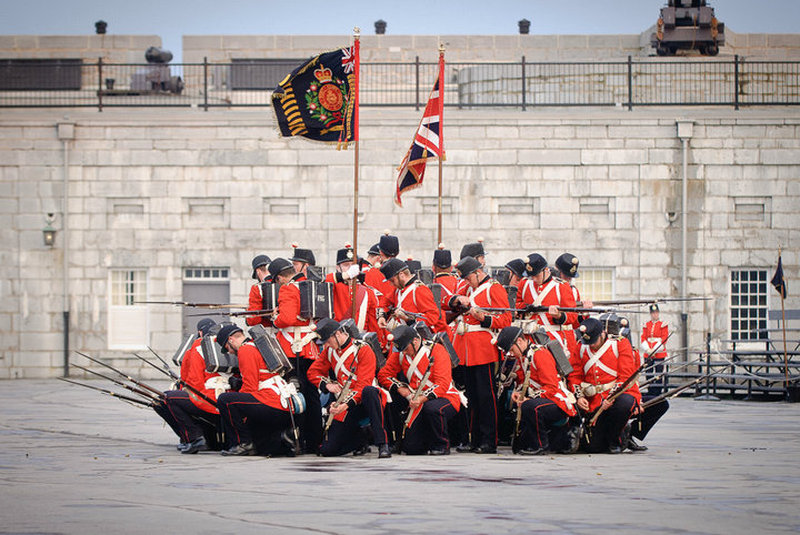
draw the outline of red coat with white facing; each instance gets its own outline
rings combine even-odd
[[[180,376],[181,380],[198,391],[202,392],[210,399],[216,400],[216,390],[212,388],[206,388],[205,385],[207,380],[220,375],[217,373],[210,373],[206,371],[205,361],[199,351],[200,346],[202,339],[198,338],[186,353],[181,363]],[[187,389],[190,399],[195,406],[206,412],[215,414],[219,414],[218,410],[212,405],[195,394],[192,390]]]
[[[612,388],[617,387],[627,380],[639,367],[635,360],[630,343],[625,340],[616,340],[608,338],[595,353],[587,344],[577,344],[576,348],[577,354],[573,356],[572,362],[580,362],[580,368],[569,375],[570,389],[574,389],[576,385],[583,388],[591,385],[605,390],[592,396],[587,396],[591,411],[597,409],[604,399],[608,397]],[[634,385],[625,392],[636,397],[637,403],[642,400],[637,386]]]
[[[263,298],[260,283],[256,283],[251,286],[248,299],[248,311],[257,310],[263,310]],[[271,326],[271,321],[269,316],[248,316],[246,319],[246,324],[250,326],[261,324],[266,327]]]
[[[554,402],[569,416],[577,415],[570,393],[558,374],[554,358],[546,348],[540,348],[534,352],[530,367],[530,388],[534,390],[542,390],[541,397]],[[516,371],[518,385],[523,385],[525,373],[520,364]]]
[[[378,373],[378,383],[389,391],[393,384],[392,379],[403,373],[408,380],[408,385],[413,394],[418,388],[430,362],[430,358],[432,354],[433,362],[431,372],[422,391],[432,388],[433,395],[447,399],[457,411],[460,407],[460,399],[459,394],[452,382],[452,366],[449,356],[444,348],[439,344],[434,344],[429,352],[424,346],[419,350],[423,353],[414,367],[415,357],[408,357],[405,353],[391,352],[385,364]],[[421,408],[421,404],[412,417],[412,423]]]
[[[354,378],[350,385],[350,391],[354,393],[352,406],[361,402],[362,391],[364,387],[372,385],[375,378],[376,368],[376,357],[368,345],[356,345],[350,339],[345,347],[338,350],[334,350],[330,348],[325,349],[310,367],[307,374],[309,381],[315,385],[324,392],[324,384],[329,378],[329,374],[333,370],[336,381],[340,386],[344,386],[351,374],[351,369],[355,363]],[[335,419],[342,422],[346,415],[346,411],[336,415]],[[383,394],[380,402],[384,407],[387,400]]]
[[[519,283],[517,295],[517,308],[523,308],[527,305],[531,304],[545,306],[553,305],[562,307],[573,308],[577,306],[571,287],[568,283],[551,276],[540,285],[536,285],[531,279],[525,279]],[[563,312],[560,319],[556,319],[551,315],[544,312],[533,314],[532,319],[536,319],[539,324],[550,330],[559,330],[564,326],[571,326],[577,323],[577,314],[573,312]]]
[[[414,276],[408,282],[404,288],[400,289],[396,289],[394,293],[388,297],[387,302],[388,306],[422,315],[424,316],[423,321],[430,327],[433,332],[449,332],[449,329],[445,321],[444,316],[435,302],[432,291]]]
[[[304,338],[310,331],[309,327],[312,321],[299,317],[301,304],[299,287],[296,283],[306,278],[299,276],[291,282],[281,286],[278,299],[278,315],[274,318],[273,325],[280,330],[277,338],[286,355],[290,358],[294,356],[291,346],[292,340]],[[304,358],[313,359],[318,355],[317,345],[309,341],[303,348],[300,355]]]
[[[669,335],[669,330],[667,324],[659,320],[655,322],[651,320],[644,325],[641,336],[641,348],[645,353],[658,347],[658,351],[649,356],[656,359],[663,359],[667,357],[666,345],[666,341]]]
[[[272,373],[267,370],[261,354],[251,341],[247,341],[239,347],[237,354],[242,381],[241,393],[252,394],[259,402],[279,410],[289,410],[288,401],[284,407],[280,393],[281,389],[287,386],[285,380],[278,374]]]
[[[462,314],[462,320],[465,325],[459,329],[466,331],[461,334],[456,334],[453,344],[462,365],[473,366],[493,363],[497,361],[499,357],[498,350],[492,342],[496,332],[511,324],[512,316],[510,312],[497,313],[487,314],[490,319],[486,327],[482,326],[480,321],[468,313]],[[480,283],[477,288],[467,287],[464,295],[469,299],[471,307],[484,308],[508,308],[508,295],[506,289],[496,281],[487,276]]]

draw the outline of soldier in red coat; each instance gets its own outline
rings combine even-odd
[[[444,244],[439,244],[439,248],[434,251],[432,263],[432,270],[434,274],[434,284],[438,284],[441,289],[439,304],[440,308],[456,293],[459,280],[453,273],[453,269],[451,251],[444,248]]]
[[[465,382],[470,418],[470,451],[482,453],[495,453],[497,445],[497,396],[493,368],[498,359],[498,352],[491,340],[501,329],[510,325],[512,318],[509,312],[489,313],[483,308],[508,308],[508,296],[506,290],[486,273],[479,261],[467,255],[455,266],[468,285],[465,295],[454,295],[448,303],[448,310],[465,311],[456,329],[454,346],[465,369]]]
[[[354,452],[360,453],[366,449],[366,443],[360,429],[360,421],[368,417],[373,442],[378,448],[378,458],[387,458],[391,456],[384,424],[384,409],[387,399],[384,392],[372,385],[376,372],[376,360],[371,348],[367,344],[352,338],[339,322],[325,318],[317,324],[316,332],[323,345],[323,351],[308,370],[309,380],[321,390],[338,397],[329,408],[330,426],[319,451],[324,456],[336,456]]]
[[[264,310],[263,304],[262,283],[267,282],[270,276],[268,270],[268,266],[271,260],[267,255],[259,255],[253,258],[252,263],[253,270],[252,277],[256,282],[251,287],[248,300],[248,311],[255,310]],[[268,314],[263,316],[247,316],[246,321],[247,325],[252,326],[261,324],[267,327],[272,325]]]
[[[308,249],[300,248],[297,243],[292,243],[292,254],[289,259],[298,274],[302,274],[304,278],[309,278],[308,266],[316,266],[315,257],[312,250]]]
[[[408,403],[409,415],[403,423],[402,449],[409,455],[427,454],[432,455],[447,455],[450,451],[448,422],[456,413],[460,405],[459,395],[452,383],[450,358],[441,344],[425,345],[413,327],[402,325],[390,333],[394,349],[383,368],[378,372],[378,380],[381,386],[390,390],[395,403]]]
[[[217,420],[216,416],[219,412],[215,406],[188,389],[165,391],[165,403],[153,408],[170,426],[180,438],[179,451],[184,454],[191,454],[207,450],[209,446],[205,438],[204,427],[211,427]],[[216,400],[217,394],[226,391],[229,387],[227,378],[217,373],[207,373],[204,359],[200,352],[200,344],[203,336],[208,335],[217,324],[211,318],[204,318],[197,323],[198,337],[193,344],[186,352],[181,362],[180,379],[212,401]]]
[[[393,258],[383,263],[380,269],[387,281],[391,282],[396,290],[388,296],[384,295],[384,303],[387,308],[394,311],[392,316],[402,322],[422,321],[428,325],[433,332],[449,332],[444,316],[435,301],[431,290],[419,281],[417,275],[412,275],[405,261]],[[385,313],[378,312],[378,325],[382,328],[387,328],[387,318]]]
[[[649,371],[647,378],[649,379],[654,375],[659,375],[663,373],[664,369],[664,360],[667,356],[666,343],[669,336],[669,330],[668,325],[660,320],[660,313],[658,304],[654,303],[650,305],[650,314],[651,320],[645,324],[642,330],[640,347],[645,358],[645,363]],[[661,380],[653,383],[648,387],[648,393],[655,396],[660,395],[666,384],[666,375]]]
[[[296,272],[291,262],[283,258],[275,258],[268,268],[274,281],[280,285],[277,311],[273,315],[272,324],[278,329],[277,338],[287,357],[294,360],[301,393],[305,397],[306,409],[300,419],[303,450],[308,453],[317,453],[322,439],[321,405],[317,389],[306,377],[309,368],[318,355],[312,319],[300,317],[301,299],[298,283],[306,279],[304,275]]]
[[[333,283],[334,311],[334,319],[341,321],[352,317],[352,285],[360,272],[359,266],[356,262],[355,252],[350,244],[345,244],[344,248],[337,250],[336,263],[336,272],[328,273],[323,282]]]
[[[279,375],[266,370],[263,358],[253,343],[247,338],[238,326],[230,324],[223,327],[217,335],[217,342],[224,352],[231,352],[237,355],[242,379],[242,386],[238,392],[229,392],[219,395],[218,406],[222,422],[230,448],[223,451],[223,455],[254,455],[258,454],[254,441],[254,434],[265,434],[270,438],[266,453],[273,454],[293,454],[293,442],[286,429],[291,425],[290,409],[296,405],[292,397],[296,392],[293,385],[287,382]]]
[[[553,355],[543,346],[534,346],[528,336],[524,335],[520,327],[511,326],[503,329],[497,338],[497,348],[518,360],[517,381],[518,389],[512,393],[512,402],[518,405],[517,410],[521,410],[520,433],[514,442],[514,452],[526,455],[541,455],[551,451],[566,453],[571,453],[577,450],[580,436],[578,428],[569,426],[569,418],[576,416],[575,399],[566,386],[565,379],[559,376]],[[527,383],[527,392],[521,388]]]
[[[588,452],[599,452],[620,453],[627,447],[628,437],[625,429],[629,419],[639,412],[639,406],[641,395],[635,382],[612,401],[608,401],[609,397],[616,394],[640,366],[635,360],[630,344],[609,338],[600,320],[591,317],[582,323],[578,331],[580,342],[572,361],[581,363],[578,372],[569,376],[570,386],[578,392],[577,407],[585,413],[593,413],[602,408],[602,412],[594,425],[587,427],[586,431],[589,435]]]

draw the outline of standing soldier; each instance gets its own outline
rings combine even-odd
[[[354,341],[338,321],[325,318],[317,324],[316,334],[324,345],[322,355],[309,367],[309,380],[321,390],[339,396],[331,405],[329,409],[332,420],[319,452],[324,456],[337,456],[361,450],[364,445],[359,423],[364,417],[368,417],[373,441],[378,448],[378,458],[391,458],[383,417],[386,398],[383,392],[372,385],[376,375],[376,358],[368,345]],[[335,378],[330,380],[329,373],[333,371]]]
[[[248,300],[248,310],[263,310],[263,297],[261,284],[270,278],[268,267],[271,260],[267,255],[258,255],[252,259],[253,272],[251,277],[257,281],[251,287]],[[261,324],[268,328],[271,324],[269,316],[250,316],[246,318],[247,325],[252,326]]]
[[[312,250],[300,248],[297,243],[292,243],[291,245],[293,249],[291,258],[289,258],[296,272],[303,275],[305,279],[309,278],[308,266],[315,266],[316,264],[315,257]]]
[[[558,373],[554,357],[545,347],[533,345],[529,337],[524,335],[520,327],[511,326],[503,329],[497,338],[497,347],[504,353],[508,353],[516,359],[519,364],[517,372],[517,383],[520,388],[512,393],[512,402],[517,404],[517,410],[521,411],[519,435],[513,439],[514,452],[526,455],[541,455],[550,451],[571,453],[577,450],[579,439],[579,429],[568,425],[569,418],[576,416],[574,405],[575,399]]]
[[[525,260],[517,258],[510,261],[503,266],[510,272],[510,277],[508,285],[514,287],[518,288],[518,294],[520,285],[523,281],[525,276]]]
[[[642,331],[641,338],[641,349],[645,358],[645,364],[651,371],[647,375],[648,379],[655,375],[659,375],[663,373],[664,369],[664,360],[667,356],[666,344],[669,333],[668,325],[660,320],[660,312],[657,303],[650,304],[650,314],[651,320],[645,324]],[[648,388],[648,393],[656,396],[661,394],[666,385],[666,375],[662,379],[651,384]]]
[[[448,301],[455,293],[459,282],[453,273],[452,256],[450,250],[446,249],[443,243],[439,243],[438,249],[434,251],[432,263],[432,270],[434,274],[434,283],[440,285],[441,289],[441,298],[439,302],[440,307]]]
[[[257,430],[269,437],[268,453],[275,454],[280,452],[292,455],[291,441],[285,432],[292,422],[289,411],[292,404],[289,398],[295,391],[293,386],[287,383],[280,375],[269,372],[265,369],[263,358],[251,340],[246,338],[241,328],[231,323],[220,329],[216,340],[224,353],[231,352],[237,355],[242,379],[242,386],[238,392],[229,392],[219,395],[218,406],[229,447],[221,453],[225,455],[257,455],[253,431]],[[276,439],[280,434],[281,440]]]
[[[628,436],[626,429],[629,419],[639,411],[640,395],[635,385],[622,392],[612,401],[608,401],[609,397],[617,394],[623,385],[635,372],[639,367],[635,361],[630,344],[609,338],[601,321],[595,318],[589,318],[582,323],[578,331],[580,343],[572,360],[579,363],[578,373],[569,375],[570,384],[578,393],[577,405],[579,409],[590,416],[598,410],[602,411],[593,426],[587,426],[586,431],[589,435],[587,450],[591,453],[606,451],[610,453],[621,453],[628,446]]]
[[[389,295],[384,295],[384,302],[387,309],[394,309],[393,315],[401,321],[409,321],[415,318],[405,313],[409,312],[421,317],[416,318],[427,324],[433,332],[449,332],[444,316],[434,300],[433,294],[430,289],[419,281],[417,275],[412,275],[405,261],[393,257],[382,264],[380,270],[387,281],[391,283],[396,290]],[[386,312],[378,311],[378,324],[383,330],[387,328]]]
[[[459,393],[452,384],[450,359],[445,349],[439,344],[428,345],[423,343],[421,338],[414,328],[403,325],[393,330],[390,336],[395,349],[389,357],[386,364],[378,373],[378,382],[385,388],[389,389],[398,404],[403,399],[408,402],[409,414],[407,427],[403,424],[405,435],[402,441],[403,451],[410,455],[428,454],[433,455],[449,455],[448,420],[454,416],[460,405]],[[409,382],[405,383],[398,378],[402,375]]]
[[[306,453],[317,453],[322,437],[321,407],[319,394],[316,387],[307,379],[307,371],[318,354],[317,346],[313,342],[313,326],[310,318],[300,318],[301,300],[298,282],[306,279],[302,273],[297,273],[289,260],[277,257],[268,267],[274,281],[280,285],[278,308],[273,317],[273,325],[279,330],[277,338],[287,357],[295,359],[297,377],[300,384],[300,390],[306,401],[306,409],[301,419],[300,428],[302,436],[303,448]]]
[[[203,426],[199,423],[199,419],[209,419],[216,422],[219,413],[216,407],[188,389],[165,391],[165,405],[156,405],[155,410],[170,426],[180,438],[179,451],[184,454],[193,454],[209,449],[204,434]],[[205,362],[199,351],[199,347],[203,337],[211,332],[217,324],[211,318],[203,318],[197,324],[198,337],[184,356],[181,362],[180,380],[213,401],[217,399],[217,394],[228,390],[228,380],[217,373],[207,373]]]
[[[345,244],[345,247],[337,251],[336,264],[336,272],[328,273],[323,282],[333,283],[334,313],[334,319],[341,321],[352,317],[352,281],[356,278],[360,271],[356,262],[355,253],[350,244]]]
[[[497,445],[497,396],[493,368],[498,359],[498,351],[491,341],[499,330],[510,325],[512,315],[508,312],[491,314],[481,309],[498,307],[507,308],[508,300],[507,293],[502,286],[486,274],[480,262],[471,256],[466,256],[456,266],[462,279],[466,280],[469,287],[464,295],[454,295],[448,303],[449,310],[466,310],[457,328],[454,346],[465,369],[465,382],[470,418],[471,445],[469,451],[484,453],[495,453]]]

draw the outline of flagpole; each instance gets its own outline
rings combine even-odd
[[[780,293],[781,299],[782,324],[784,356],[784,363],[785,383],[784,385],[786,394],[788,395],[788,387],[789,383],[788,374],[788,359],[787,346],[786,323],[784,299],[784,296],[786,292],[786,286],[784,281],[782,280],[782,284]],[[781,264],[781,259],[782,249],[779,245],[779,264]],[[783,275],[782,279],[784,279]]]
[[[354,95],[355,102],[354,113],[354,130],[353,134],[354,144],[354,186],[353,209],[353,237],[352,244],[356,265],[358,265],[358,212],[359,190],[359,90],[360,68],[360,28],[355,26],[353,30],[354,42],[354,68],[355,72]],[[357,309],[357,279],[355,279],[351,286],[352,317],[354,321],[357,321],[356,313]]]
[[[438,160],[438,234],[437,245],[443,242],[442,229],[442,201],[443,179],[443,160],[444,154],[443,131],[444,86],[444,52],[445,50],[444,43],[440,42],[439,45],[439,131],[440,154]]]

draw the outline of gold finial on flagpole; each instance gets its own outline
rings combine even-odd
[[[360,28],[357,26],[356,25],[353,29],[353,34],[356,39],[359,39],[360,37]]]
[[[444,42],[440,41],[438,47],[440,54],[443,54],[445,50],[445,46]]]

